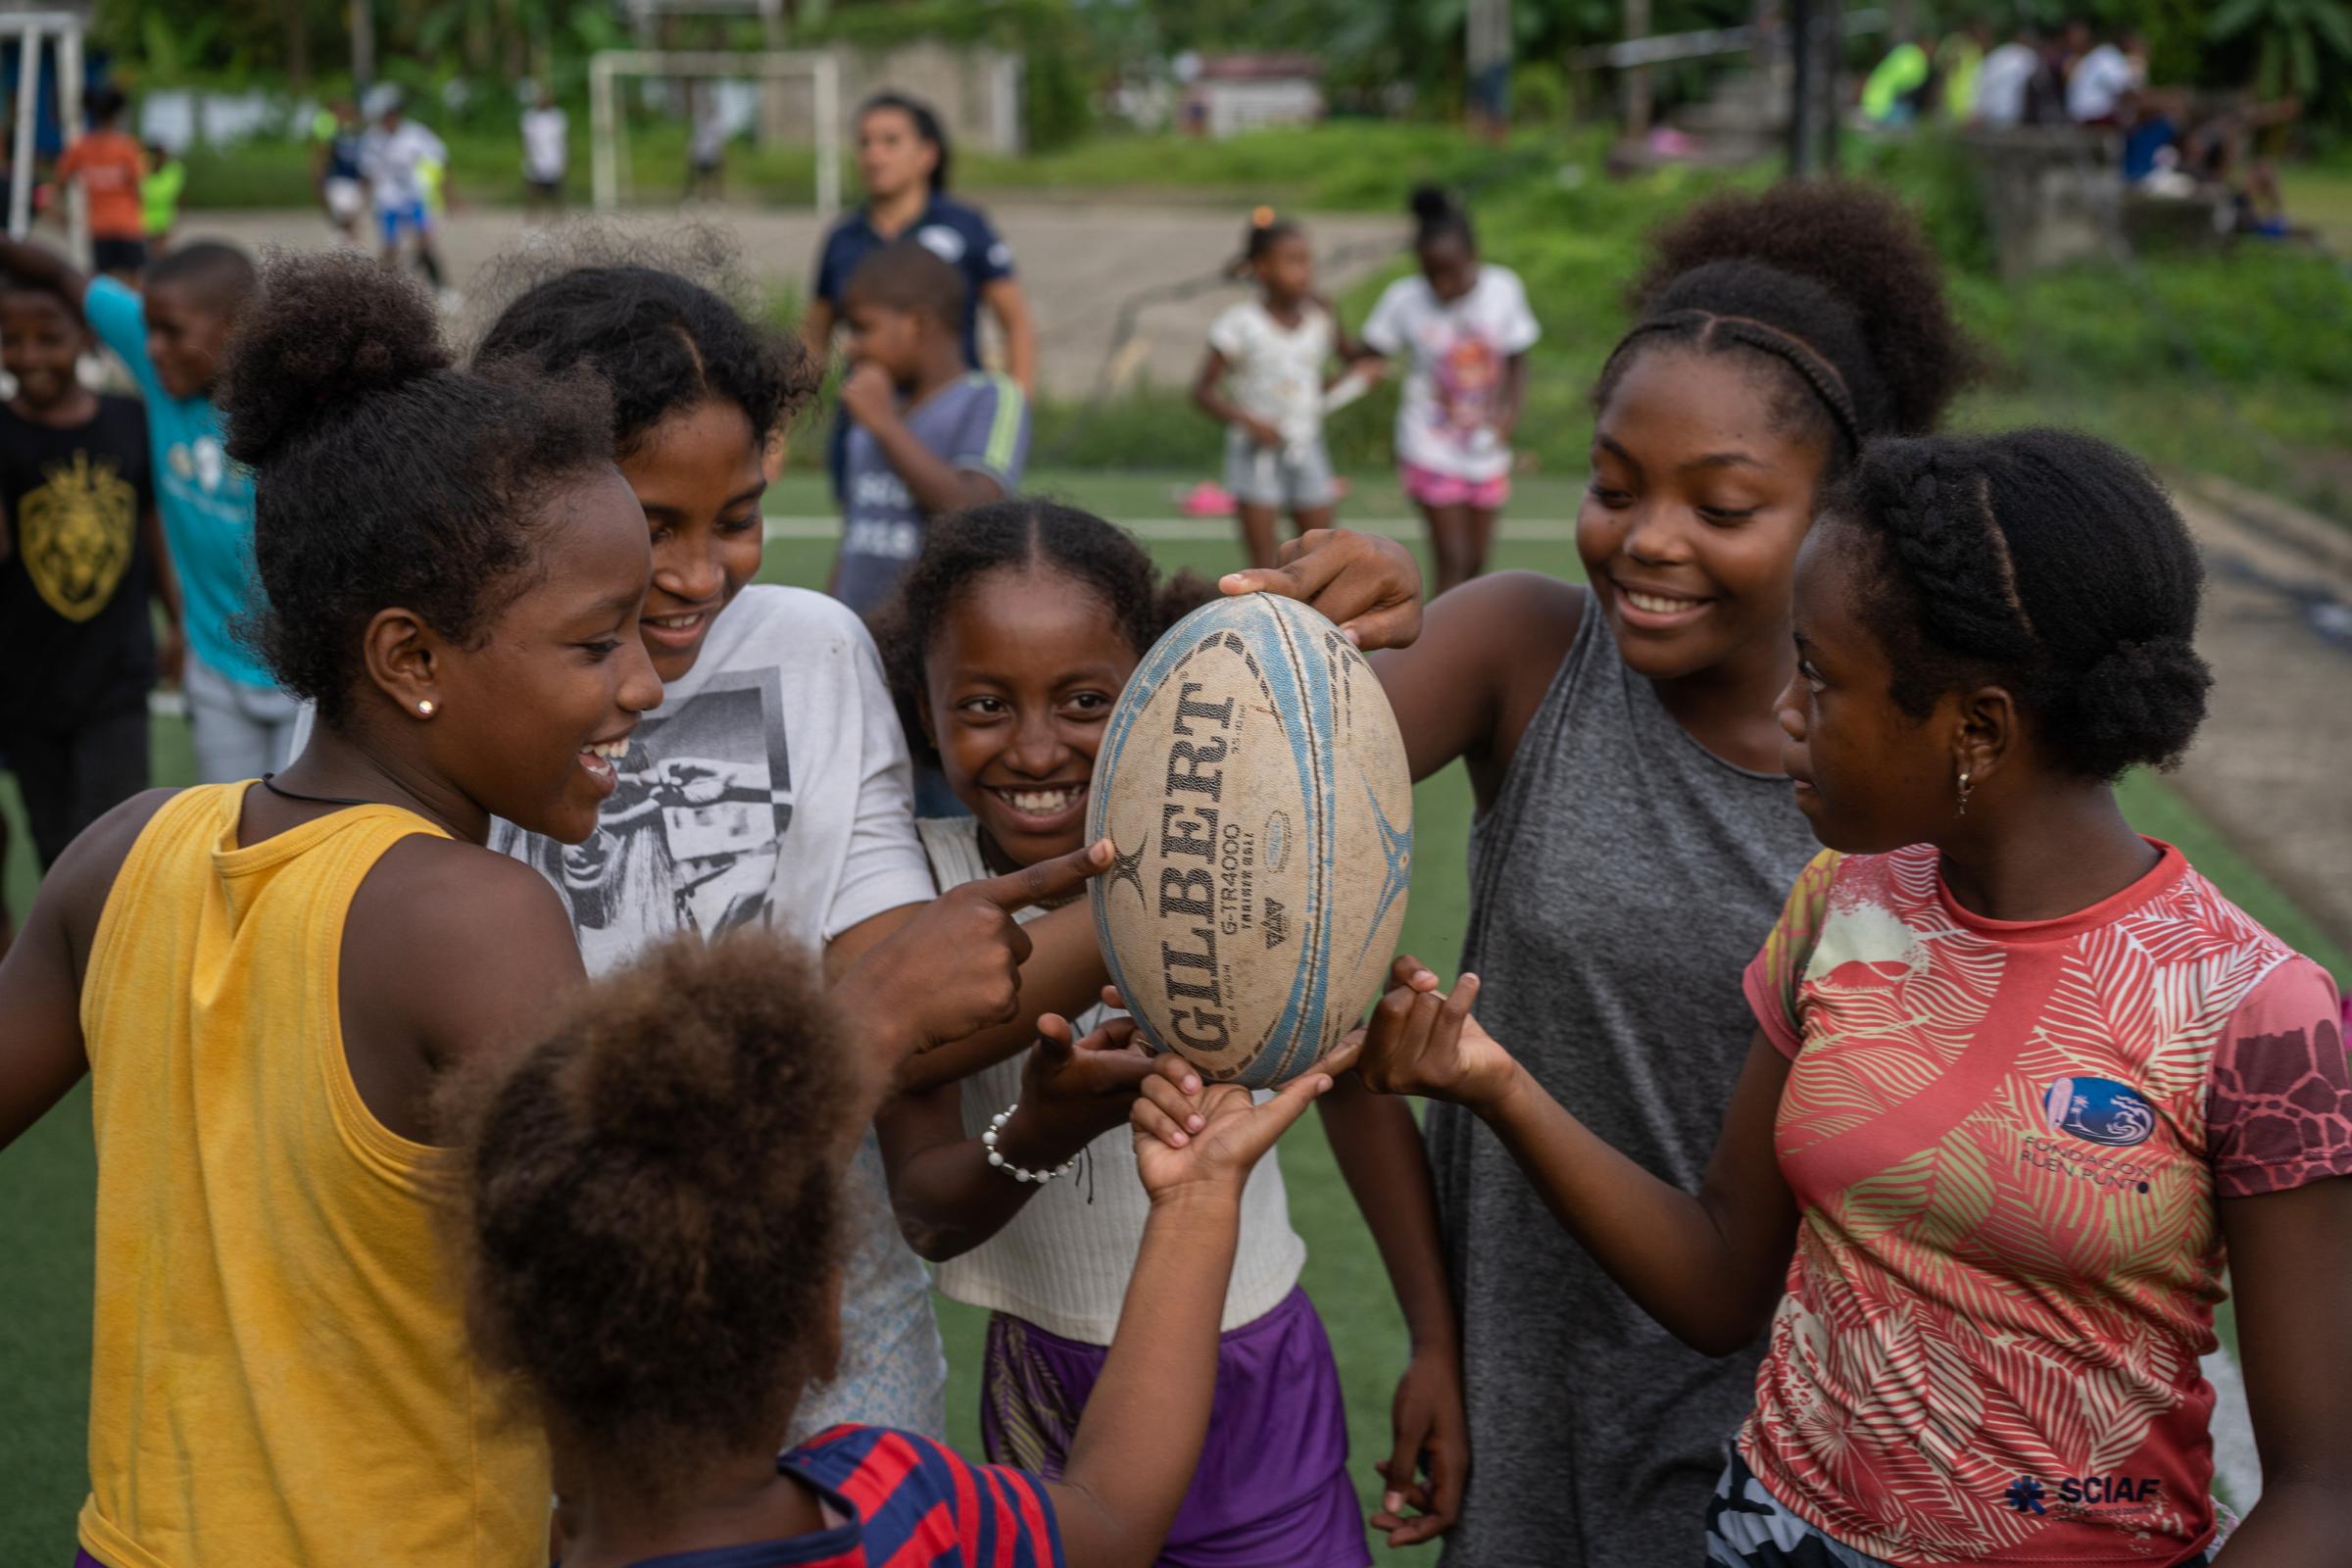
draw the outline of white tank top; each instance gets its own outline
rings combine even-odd
[[[1072,1173],[1043,1186],[997,1236],[936,1268],[935,1285],[953,1299],[1015,1316],[1065,1339],[1101,1346],[1110,1343],[1141,1242],[1150,1201],[1139,1178],[1130,1129],[1122,1124],[1099,1136]],[[1296,1285],[1306,1251],[1289,1219],[1285,1191],[1275,1152],[1267,1152],[1245,1187],[1237,1253],[1220,1328],[1225,1333],[1253,1321],[1279,1304]],[[922,819],[917,826],[941,891],[989,875],[981,857],[974,818]],[[966,1078],[960,1083],[962,1123],[968,1136],[979,1137],[992,1116],[1018,1099],[1023,1058],[1017,1055]],[[1115,1013],[1099,1005],[1072,1022],[1081,1036]],[[1032,907],[1015,916],[1025,922],[1046,912]]]

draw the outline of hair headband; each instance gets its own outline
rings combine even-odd
[[[1646,319],[1633,327],[1610,356],[1613,363],[1637,337],[1652,332],[1675,329],[1690,324],[1712,325],[1741,343],[1779,357],[1795,369],[1825,407],[1857,454],[1865,444],[1861,424],[1848,383],[1839,368],[1809,342],[1784,328],[1753,318],[1726,315],[1692,306]]]

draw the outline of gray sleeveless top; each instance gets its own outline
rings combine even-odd
[[[1461,967],[1483,977],[1479,1017],[1554,1097],[1599,1136],[1665,1180],[1695,1192],[1755,1026],[1740,989],[1742,971],[1773,926],[1788,889],[1818,847],[1783,777],[1750,772],[1712,756],[1665,710],[1648,681],[1624,666],[1600,609],[1589,603],[1571,647],[1519,747],[1497,801],[1473,827],[1470,843],[1471,911]],[[1562,1230],[1494,1135],[1457,1106],[1432,1105],[1425,1121],[1451,1278],[1461,1313],[1473,1465],[1465,1506],[1443,1557],[1449,1568],[1560,1568],[1560,1564],[1641,1568],[1703,1561],[1703,1514],[1731,1438],[1751,1407],[1760,1345],[1719,1360],[1685,1348],[1629,1299]]]

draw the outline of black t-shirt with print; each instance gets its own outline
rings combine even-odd
[[[8,729],[63,729],[142,706],[154,680],[155,643],[148,603],[153,570],[138,522],[154,504],[145,414],[134,400],[102,395],[97,415],[83,425],[60,428],[28,420],[0,405],[0,506],[5,508],[6,553],[0,564],[0,749]]]

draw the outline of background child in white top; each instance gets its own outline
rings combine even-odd
[[[1035,917],[1021,990],[1102,1027],[1074,1046],[1066,1025],[1040,1025],[1048,1039],[1020,1055],[1026,1037],[983,1058],[950,1046],[968,1081],[903,1095],[878,1122],[893,1200],[903,1230],[951,1297],[992,1309],[981,1429],[989,1452],[1054,1476],[1101,1364],[1136,1256],[1145,1210],[1125,1117],[1147,1063],[1126,1042],[1125,1021],[1087,1011],[1104,978],[1084,906]],[[1044,861],[1081,843],[1095,756],[1121,687],[1163,629],[1207,591],[1185,577],[1161,586],[1143,548],[1098,516],[1025,498],[970,509],[939,523],[875,626],[891,684],[918,746],[936,753],[946,781],[973,817],[921,825],[940,888]],[[1291,1226],[1278,1169],[1262,1162],[1245,1193],[1239,1250],[1226,1298],[1217,1402],[1205,1453],[1162,1560],[1355,1568],[1368,1562],[1335,1364],[1320,1320],[1297,1284],[1305,1250]],[[1451,1308],[1433,1234],[1415,1237],[1390,1222],[1394,1205],[1358,1189],[1415,1335],[1416,1351],[1396,1397],[1396,1452],[1457,1477],[1466,1463]],[[1385,1112],[1377,1096],[1350,1095],[1351,1108],[1326,1120],[1350,1174],[1425,1168],[1412,1121]],[[1391,1526],[1406,1541],[1429,1539],[1448,1525],[1457,1487],[1434,1484],[1429,1513]],[[1063,1172],[1042,1184],[991,1166],[982,1137],[994,1124],[1002,1159],[1031,1173]]]
[[[1542,335],[1519,277],[1507,269],[1481,260],[1468,215],[1444,192],[1425,185],[1412,194],[1418,271],[1390,284],[1364,325],[1363,340],[1371,354],[1408,360],[1394,438],[1401,484],[1425,515],[1437,567],[1433,596],[1478,574],[1486,564],[1496,515],[1508,499],[1512,437],[1522,405],[1528,352]]]
[[[1276,565],[1276,521],[1287,511],[1298,532],[1331,526],[1338,494],[1322,434],[1323,415],[1370,385],[1371,373],[1347,376],[1326,391],[1325,368],[1335,356],[1352,362],[1364,356],[1315,294],[1311,247],[1299,226],[1259,208],[1232,271],[1255,281],[1260,297],[1230,306],[1212,324],[1194,391],[1195,402],[1226,426],[1225,484],[1236,500],[1246,548],[1253,566]]]

